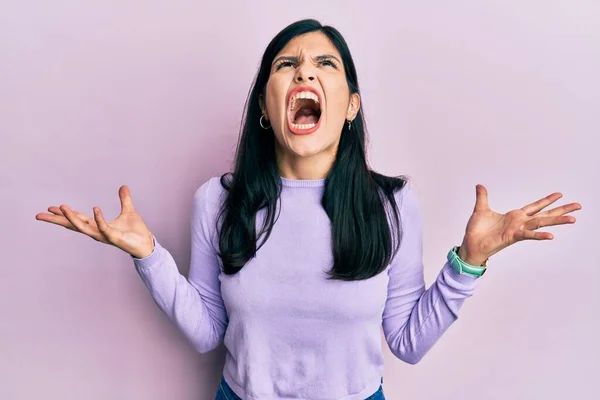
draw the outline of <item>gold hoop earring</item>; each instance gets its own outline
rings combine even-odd
[[[262,128],[266,130],[272,127],[270,126],[272,125],[270,125],[266,127],[263,124],[263,118],[266,116],[262,115],[261,116],[259,120],[259,123]]]

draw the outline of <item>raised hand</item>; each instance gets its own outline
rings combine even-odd
[[[464,238],[459,250],[459,257],[468,264],[477,266],[483,264],[487,258],[505,248],[519,241],[526,240],[551,240],[554,236],[548,232],[536,232],[537,229],[547,226],[570,224],[576,223],[575,217],[564,215],[581,209],[580,203],[571,203],[542,212],[542,210],[562,197],[562,193],[554,193],[527,205],[519,209],[513,210],[505,214],[496,213],[489,208],[487,189],[482,185],[476,185],[476,202],[473,213],[468,221]]]
[[[104,219],[102,212],[97,206],[93,208],[94,215],[91,217],[71,209],[66,204],[59,207],[52,206],[48,208],[49,213],[40,213],[36,215],[36,220],[52,223],[86,235],[97,241],[115,246],[137,258],[143,258],[149,255],[153,250],[153,235],[141,217],[136,211],[133,205],[129,189],[125,184],[119,188],[119,194],[121,205],[121,213],[117,218],[109,222]]]

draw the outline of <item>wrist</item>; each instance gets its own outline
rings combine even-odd
[[[459,256],[459,252],[460,248],[456,246],[449,251],[447,255],[447,259],[452,269],[457,273],[461,275],[465,275],[474,276],[478,277],[483,275],[487,269],[487,258],[483,264],[477,265],[470,264],[466,262]],[[472,262],[477,262],[475,261],[471,261],[468,257],[464,257],[468,260]]]
[[[457,253],[460,259],[467,264],[474,266],[483,266],[487,260],[487,258],[477,257],[472,257],[467,253],[466,248],[463,243],[458,249]]]
[[[155,239],[152,233],[150,233],[150,240],[149,238],[150,243],[149,246],[145,246],[145,247],[135,254],[131,254],[134,258],[141,259],[147,258],[148,257],[154,252],[155,248]]]

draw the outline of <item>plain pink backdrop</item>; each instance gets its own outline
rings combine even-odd
[[[600,338],[598,235],[599,212],[598,115],[600,108],[600,3],[595,0],[462,0],[450,2],[280,1],[245,2],[141,1],[2,1],[0,8],[0,204],[2,212],[0,231],[0,399],[34,399],[143,400],[213,399],[223,362],[223,348],[199,356],[156,307],[125,253],[64,229],[34,220],[34,214],[64,203],[87,213],[99,205],[110,219],[120,211],[117,190],[121,184],[129,184],[137,208],[186,275],[189,261],[189,218],[194,190],[210,177],[227,171],[233,156],[243,104],[263,51],[270,39],[290,21],[312,16],[338,27],[348,40],[356,62],[371,139],[370,155],[373,166],[385,173],[413,175],[423,208],[426,282],[434,280],[451,245],[459,244],[475,200],[475,183],[487,185],[491,208],[504,213],[557,190],[565,194],[560,203],[580,201],[577,225],[547,229],[556,235],[554,242],[520,243],[495,256],[474,297],[467,301],[457,321],[418,366],[409,366],[394,358],[385,345],[385,391],[388,399],[599,399]]]

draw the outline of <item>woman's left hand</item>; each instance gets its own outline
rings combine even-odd
[[[541,212],[545,208],[562,197],[562,193],[554,193],[519,209],[513,210],[505,214],[496,213],[489,208],[487,189],[482,185],[476,185],[476,202],[473,213],[468,221],[465,235],[458,254],[463,261],[471,265],[478,266],[483,264],[487,258],[505,248],[519,241],[526,240],[551,240],[554,236],[548,232],[534,232],[539,228],[547,226],[573,224],[577,220],[572,216],[566,216],[565,214],[581,209],[581,205],[577,203],[572,203]]]

